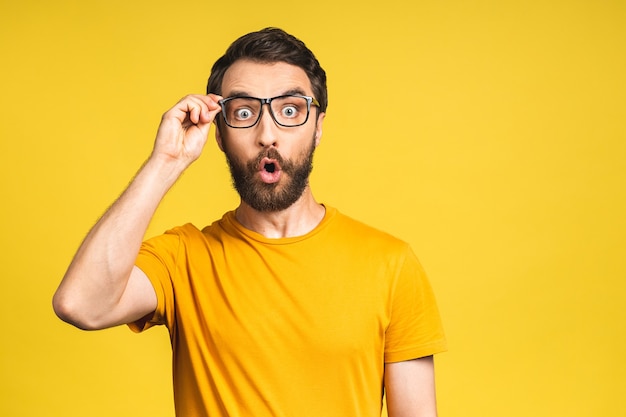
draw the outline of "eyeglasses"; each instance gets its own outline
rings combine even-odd
[[[260,98],[244,96],[238,96],[226,98],[218,101],[222,108],[222,115],[225,122],[230,128],[249,128],[255,126],[259,121],[262,115],[263,105],[268,104],[270,111],[270,115],[277,125],[285,127],[295,127],[300,126],[306,123],[309,117],[311,105],[319,107],[320,105],[316,99],[308,96],[296,95],[283,95],[278,97],[268,98]]]

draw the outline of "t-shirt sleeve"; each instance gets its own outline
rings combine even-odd
[[[176,264],[180,246],[180,236],[173,232],[168,232],[162,235],[149,239],[142,244],[135,265],[145,273],[154,288],[157,298],[157,307],[153,314],[128,325],[134,332],[141,332],[155,325],[165,325],[169,327],[174,322],[174,293],[172,280],[176,270]]]
[[[398,362],[432,355],[448,350],[440,316],[433,291],[424,270],[412,250],[407,246],[405,257],[400,267],[391,295],[391,311],[390,322],[385,335],[385,351],[384,358],[385,362]]]

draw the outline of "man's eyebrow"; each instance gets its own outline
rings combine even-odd
[[[248,93],[244,91],[239,90],[235,90],[229,93],[228,97],[248,97],[252,96]]]
[[[291,89],[286,91],[281,95],[306,95],[306,94],[303,89],[299,88],[293,88]]]
[[[281,94],[278,96],[297,95],[306,95],[305,91],[299,87],[295,87],[285,91]],[[241,90],[232,90],[228,96],[229,98],[234,97],[254,97],[248,92]]]

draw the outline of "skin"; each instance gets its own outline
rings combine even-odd
[[[384,383],[386,394],[388,417],[436,417],[437,413],[434,370],[434,360],[432,356],[407,361],[385,364]]]
[[[154,312],[157,305],[156,295],[148,277],[134,263],[149,223],[161,200],[180,176],[201,154],[205,146],[210,128],[221,109],[217,102],[221,97],[214,95],[188,95],[163,115],[152,153],[125,191],[90,231],[74,257],[53,299],[53,306],[59,318],[82,329],[101,329],[138,321]],[[245,161],[254,159],[262,149],[275,148],[283,158],[299,161],[312,142],[316,148],[320,143],[325,114],[314,110],[306,124],[296,128],[286,128],[276,125],[265,108],[258,125],[248,129],[216,128],[217,147],[232,157]],[[433,359],[428,357],[404,362],[392,363],[385,366],[384,380],[389,417],[436,417]],[[309,80],[302,69],[285,63],[263,64],[242,60],[233,64],[226,73],[222,85],[224,97],[239,93],[264,98],[278,96],[290,91],[313,96]],[[277,238],[303,235],[315,228],[324,217],[325,209],[314,198],[308,185],[298,200],[287,209],[276,212],[259,212],[241,200],[235,215],[245,227],[270,238]],[[289,180],[288,174],[282,173],[277,187]]]
[[[321,113],[315,118],[316,110],[312,109],[311,116],[305,125],[297,128],[287,128],[278,126],[272,119],[266,106],[258,124],[251,129],[230,129],[226,127],[216,129],[216,140],[221,150],[244,160],[253,160],[261,150],[270,147],[277,149],[284,158],[292,158],[299,160],[308,148],[313,137],[316,148],[320,143],[325,114]],[[279,96],[287,92],[299,90],[303,95],[314,96],[307,74],[300,68],[285,63],[263,64],[241,60],[232,65],[226,73],[222,83],[222,92],[226,98],[240,92],[255,97],[265,98]],[[307,186],[299,200],[287,209],[279,212],[258,212],[242,201],[236,211],[237,219],[246,227],[270,238],[278,238],[302,235],[312,230],[323,218],[325,211],[324,207],[315,201],[311,189]]]

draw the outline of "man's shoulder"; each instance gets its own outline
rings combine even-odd
[[[163,240],[177,240],[184,244],[191,241],[205,240],[216,234],[216,229],[219,229],[219,224],[221,220],[217,220],[206,227],[200,228],[191,222],[171,227],[159,235],[149,238],[148,241]]]
[[[214,234],[218,231],[222,231],[225,227],[225,222],[227,222],[232,212],[225,212],[221,218],[218,218],[211,223],[200,228],[195,225],[194,223],[190,222],[175,226],[165,231],[164,235],[174,235],[186,238],[194,238],[192,237],[201,238]]]
[[[375,226],[373,226],[363,221],[336,210],[334,222],[335,229],[340,233],[362,243],[378,244],[400,248],[408,247],[408,243],[396,236]]]
[[[175,226],[168,229],[162,234],[165,236],[175,236],[183,238],[186,237],[190,237],[200,235],[202,234],[202,231],[192,223],[186,223],[181,225]]]

